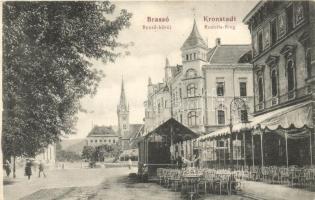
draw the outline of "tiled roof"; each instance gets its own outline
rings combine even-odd
[[[130,139],[135,137],[136,135],[140,130],[143,125],[144,124],[130,124],[129,127],[129,131],[128,135],[124,136],[124,139]]]
[[[116,136],[116,134],[112,127],[110,126],[95,126],[90,132],[88,135],[88,137],[91,136],[107,136],[112,135]]]
[[[249,52],[251,50],[251,46],[249,45],[219,45],[212,49],[209,53],[209,63],[212,64],[228,64],[239,63],[239,59],[245,54]]]
[[[181,48],[182,49],[188,49],[196,47],[200,47],[207,48],[207,46],[205,42],[201,36],[198,30],[195,19],[194,21],[193,28],[189,36],[184,43]]]

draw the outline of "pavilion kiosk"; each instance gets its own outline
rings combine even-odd
[[[139,152],[138,171],[138,175],[144,180],[153,180],[156,176],[157,168],[171,168],[176,166],[176,161],[175,163],[176,156],[172,150],[173,144],[185,141],[188,141],[198,137],[198,135],[173,118],[171,118],[165,122],[155,129],[147,134],[138,139],[138,144]]]

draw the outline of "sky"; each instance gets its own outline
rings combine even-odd
[[[168,57],[170,65],[181,64],[181,55],[180,48],[190,33],[192,28],[194,17],[196,21],[199,31],[201,35],[211,49],[215,44],[215,38],[221,38],[221,44],[250,44],[250,34],[247,26],[242,23],[243,19],[250,10],[256,5],[257,1],[236,2],[229,1],[167,2],[151,2],[133,1],[129,2],[114,2],[117,12],[121,9],[126,9],[133,14],[131,21],[131,26],[120,33],[118,40],[125,43],[133,42],[134,45],[128,48],[129,56],[120,57],[113,63],[105,64],[96,60],[92,62],[94,68],[101,69],[105,72],[105,78],[100,82],[97,94],[93,97],[88,96],[81,100],[81,105],[89,112],[83,113],[78,113],[78,122],[76,127],[77,133],[69,139],[85,138],[94,125],[117,126],[117,114],[116,110],[120,95],[122,76],[125,84],[125,90],[130,109],[130,123],[143,123],[144,113],[144,107],[143,102],[145,101],[147,94],[148,77],[151,77],[153,83],[162,82],[164,75],[165,58]],[[203,18],[230,17],[234,16],[236,20],[232,22],[218,22],[212,21],[208,22]],[[147,22],[148,17],[155,18],[168,18],[168,22]],[[171,28],[169,29],[144,29],[143,26],[153,26],[163,25]],[[206,25],[211,28],[205,28]]]

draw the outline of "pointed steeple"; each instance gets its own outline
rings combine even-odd
[[[181,48],[181,50],[188,49],[192,48],[197,47],[207,48],[207,46],[205,42],[201,36],[198,29],[195,18],[194,20],[193,27],[191,32],[189,36],[184,43]]]
[[[165,63],[165,67],[169,67],[170,65],[169,66],[169,61],[167,57],[166,58]]]
[[[123,77],[122,76],[121,91],[119,105],[118,104],[119,109],[122,109],[127,110],[128,106],[127,108],[127,103],[125,94],[124,83]]]

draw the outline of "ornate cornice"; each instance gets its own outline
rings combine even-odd
[[[278,64],[279,58],[279,56],[273,55],[269,55],[265,61],[265,63],[269,66],[275,65]]]
[[[287,56],[285,57],[290,56],[293,54],[294,54],[296,47],[296,45],[287,45],[289,44],[286,45],[282,48],[280,52],[281,54]]]

